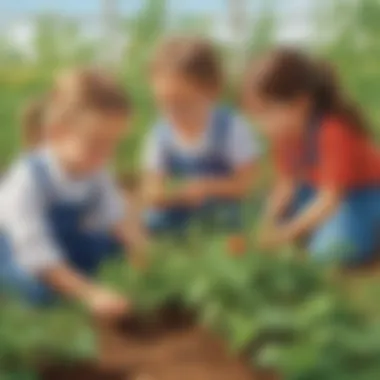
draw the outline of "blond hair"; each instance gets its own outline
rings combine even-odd
[[[66,121],[77,114],[86,110],[102,112],[103,113],[128,113],[131,108],[131,102],[125,90],[113,76],[101,70],[92,68],[77,68],[75,69],[67,70],[59,74],[56,79],[47,105],[47,121],[49,125]]]

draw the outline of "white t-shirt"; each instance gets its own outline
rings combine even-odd
[[[10,170],[2,180],[0,188],[0,229],[7,236],[11,243],[16,263],[29,272],[35,273],[55,265],[61,261],[63,257],[60,247],[54,240],[45,216],[43,193],[30,163],[25,160],[19,160]],[[72,179],[60,168],[52,153],[46,150],[40,153],[47,168],[50,182],[59,199],[63,201],[83,201],[93,196],[93,189],[95,185],[99,191],[99,203],[94,205],[94,212],[91,219],[91,228],[107,230],[124,218],[125,208],[124,200],[106,171],[102,171],[86,179]]]
[[[234,115],[228,130],[227,143],[225,156],[230,162],[232,166],[237,168],[242,165],[256,160],[261,154],[261,148],[257,138],[254,134],[250,125],[239,115]],[[165,172],[165,162],[166,148],[162,142],[162,140],[157,132],[157,128],[154,128],[148,135],[146,139],[142,158],[143,168],[148,171],[159,172]],[[196,144],[187,145],[173,129],[171,129],[172,137],[171,141],[177,146],[180,151],[191,156],[201,155],[209,149],[212,149],[211,132],[212,128],[211,124]]]

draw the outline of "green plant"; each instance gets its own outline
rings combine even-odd
[[[169,245],[157,248],[157,253],[146,270],[142,271],[118,264],[108,268],[108,280],[112,279],[113,285],[136,300],[136,306],[143,312],[150,313],[173,301],[186,309],[195,310],[199,322],[215,330],[225,337],[233,352],[244,352],[256,367],[276,370],[289,380],[330,379],[349,380],[354,379],[373,380],[380,375],[380,325],[378,319],[366,313],[367,309],[353,300],[345,293],[334,275],[335,271],[306,261],[302,261],[292,254],[287,253],[274,257],[252,252],[241,258],[232,257],[225,251],[222,239],[211,239],[208,243],[192,242],[193,249],[179,249]]]
[[[37,370],[39,365],[46,365],[56,361],[78,361],[96,358],[97,346],[94,332],[88,318],[80,311],[74,308],[60,307],[45,309],[38,309],[13,301],[3,301],[1,305],[0,324],[0,371],[1,375],[8,373],[20,373]]]

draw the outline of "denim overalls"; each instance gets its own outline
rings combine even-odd
[[[209,145],[207,150],[198,156],[188,155],[180,150],[173,140],[174,136],[170,125],[164,123],[159,125],[156,131],[165,152],[164,167],[166,172],[171,179],[176,180],[219,177],[227,177],[232,173],[233,168],[226,154],[227,145],[233,118],[233,112],[229,109],[220,107],[215,110],[210,124]],[[194,222],[209,221],[208,225],[213,224],[212,227],[232,230],[241,228],[241,206],[240,201],[233,201],[218,199],[209,199],[199,207],[177,206],[164,209],[150,210],[148,214],[148,227],[152,232],[180,231],[186,228],[189,224]]]
[[[380,249],[380,184],[371,186],[354,188],[347,191],[338,209],[329,219],[325,221],[308,236],[308,250],[313,259],[320,261],[340,261],[349,264],[363,263],[371,261],[377,249]],[[316,143],[319,129],[321,124],[319,120],[311,125],[306,145],[308,149],[303,161],[306,168],[318,164],[318,155]],[[301,212],[316,196],[318,190],[309,185],[304,184],[299,187],[291,208],[291,215]]]
[[[91,230],[86,224],[91,217],[93,211],[97,204],[100,194],[99,190],[94,186],[93,193],[89,199],[69,202],[60,199],[52,183],[46,163],[38,154],[26,158],[28,164],[31,168],[43,198],[46,212],[45,216],[53,238],[63,253],[65,261],[75,270],[85,275],[92,276],[96,273],[101,263],[113,254],[117,254],[121,248],[118,243],[105,231]],[[1,289],[34,303],[39,304],[44,304],[52,302],[57,298],[53,291],[44,284],[37,278],[27,273],[20,267],[15,262],[12,250],[12,243],[5,234],[0,234],[0,281]],[[31,245],[31,255],[34,249]]]

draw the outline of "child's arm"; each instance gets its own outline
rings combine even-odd
[[[65,264],[61,264],[42,271],[39,275],[41,279],[58,293],[69,299],[76,300],[83,304],[95,315],[102,318],[117,318],[128,312],[128,303],[123,297],[96,284],[72,269]]]
[[[164,174],[152,170],[146,172],[143,178],[142,189],[142,195],[143,201],[145,206],[150,206],[165,207],[175,205],[179,200],[171,193],[167,190],[166,179]]]
[[[318,140],[318,161],[320,176],[320,180],[319,189],[314,199],[293,219],[272,231],[270,239],[275,241],[277,245],[294,240],[306,233],[314,230],[333,214],[341,201],[344,191],[349,185],[352,179],[352,171],[357,162],[356,145],[359,137],[339,120],[333,119],[327,119],[321,127],[322,132]]]
[[[148,247],[148,236],[143,225],[142,214],[142,200],[138,190],[132,192],[124,188],[118,188],[116,184],[107,173],[102,178],[102,196],[100,200],[99,210],[100,212],[98,216],[99,220],[104,223],[104,228],[108,230],[121,244],[128,255],[138,265],[143,265]]]
[[[340,192],[332,188],[326,188],[320,190],[315,198],[305,209],[301,214],[281,227],[282,234],[289,240],[292,240],[297,238],[308,232],[313,230],[326,220],[337,208],[341,200],[341,196]]]
[[[245,164],[244,164],[234,170],[233,174],[224,178],[211,178],[213,177],[198,180],[194,180],[184,184],[183,188],[178,190],[178,197],[181,197],[185,199],[193,199],[195,203],[198,199],[200,202],[209,198],[240,199],[248,195],[250,191],[257,173],[257,164],[250,162]]]
[[[254,181],[257,175],[261,150],[258,141],[253,134],[251,126],[241,117],[235,116],[230,127],[229,134],[227,138],[224,154],[233,169],[230,175],[223,178],[219,178],[211,177],[207,179],[195,181],[187,185],[183,190],[185,196],[192,196],[196,199],[197,197],[203,199],[212,198],[241,199],[248,195]]]
[[[182,206],[186,205],[191,206],[196,206],[204,201],[211,189],[211,186],[217,188],[216,184],[211,184],[211,182],[203,180],[199,181],[192,181],[188,183],[183,183],[171,188],[168,186],[166,176],[162,174],[154,172],[150,172],[145,175],[142,190],[144,206],[162,207],[162,208],[174,206]]]
[[[164,147],[164,143],[158,131],[158,129],[154,128],[147,137],[143,148],[142,161],[142,166],[143,176],[141,186],[142,201],[145,207],[165,207],[181,203],[182,200],[178,199],[173,193],[168,191],[166,174],[165,171],[165,161],[166,153]]]
[[[20,165],[14,169],[8,177],[4,179],[4,184],[2,196],[3,207],[2,211],[4,218],[4,230],[11,240],[14,248],[14,260],[28,276],[39,278],[45,283],[67,298],[82,302],[98,315],[105,316],[114,316],[118,313],[126,310],[126,302],[120,297],[96,285],[90,280],[84,277],[68,266],[64,259],[63,253],[56,242],[45,217],[44,203],[32,172],[28,166]]]
[[[125,248],[128,255],[134,265],[141,268],[145,267],[147,259],[147,253],[149,244],[148,235],[143,226],[143,224],[139,217],[137,218],[128,218],[122,223],[118,224],[113,227],[112,232],[122,244]]]
[[[279,227],[294,197],[296,189],[295,181],[287,175],[277,173],[277,179],[272,190],[269,195],[264,212],[260,222],[259,236],[258,240],[262,248],[273,248],[276,244],[276,238],[281,235],[278,232]]]
[[[293,180],[285,176],[281,176],[276,182],[273,189],[268,198],[264,214],[263,219],[264,224],[277,224],[284,215],[292,200],[294,196],[295,190],[295,184]]]
[[[145,207],[154,207],[163,208],[180,205],[192,205],[197,202],[191,195],[184,192],[182,187],[170,186],[170,184],[165,171],[165,158],[166,154],[158,136],[154,131],[148,138],[144,149],[143,150],[143,170],[144,174],[142,180],[142,185],[141,189],[142,197],[142,201]]]
[[[293,241],[316,228],[326,220],[337,208],[341,200],[341,193],[337,190],[333,188],[324,188],[319,191],[315,199],[312,200],[299,215],[281,225],[271,225],[265,230],[265,234],[261,236],[261,242],[264,247],[273,248]]]

